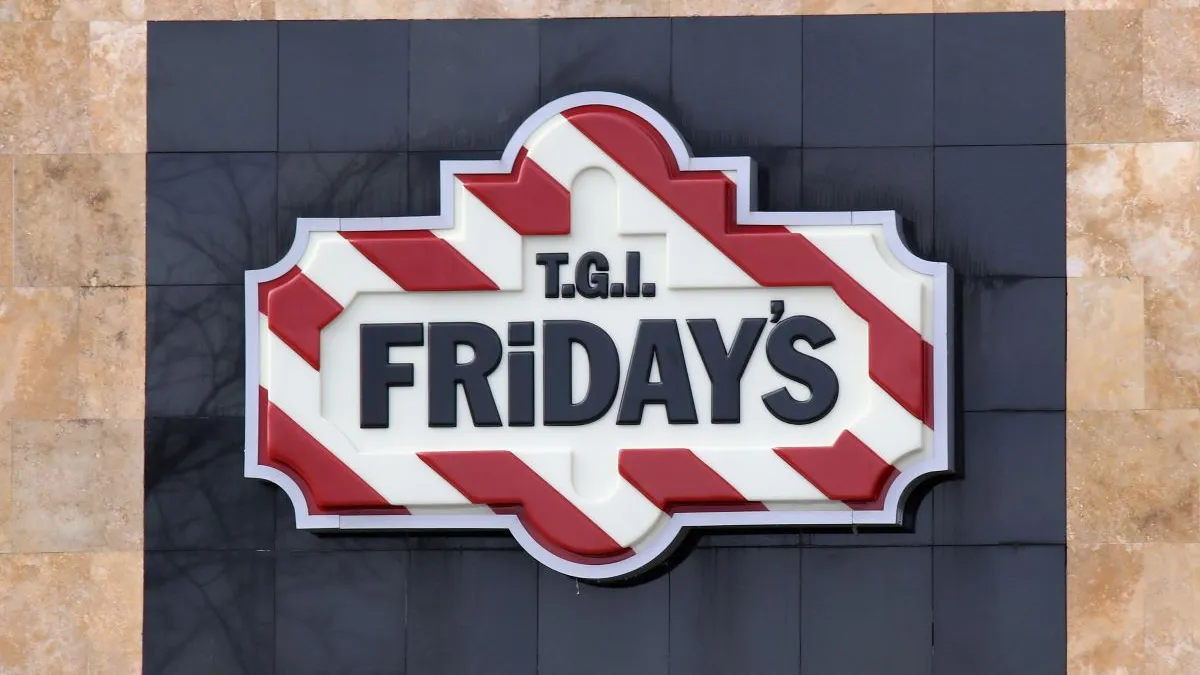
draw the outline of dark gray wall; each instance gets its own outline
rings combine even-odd
[[[1063,14],[1042,13],[794,18],[270,23],[150,23],[149,82],[145,663],[146,674],[647,675],[1061,675],[1065,670],[1065,162]],[[952,264],[961,276],[960,366],[962,478],[936,487],[922,499],[907,533],[707,533],[670,574],[628,589],[595,588],[540,568],[506,536],[319,536],[295,531],[289,504],[274,487],[242,478],[243,344],[242,273],[274,262],[289,248],[297,216],[387,216],[435,213],[437,162],[447,158],[496,158],[517,125],[543,102],[586,88],[615,90],[642,99],[675,122],[698,154],[750,154],[761,166],[764,209],[896,209],[907,218],[914,251]]]

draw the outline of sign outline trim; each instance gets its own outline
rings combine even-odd
[[[620,94],[591,91],[564,96],[541,107],[516,128],[499,160],[443,160],[439,167],[439,211],[438,215],[373,218],[298,218],[293,246],[273,266],[245,272],[246,365],[245,476],[273,483],[287,493],[294,510],[297,529],[352,532],[422,530],[471,531],[504,529],[510,531],[522,549],[548,568],[573,577],[596,580],[628,578],[669,557],[682,540],[685,529],[723,527],[893,526],[901,524],[910,495],[922,482],[955,471],[953,399],[953,272],[948,264],[920,259],[903,243],[895,211],[792,212],[756,211],[756,173],[750,157],[694,157],[682,134],[661,115],[644,103]],[[282,276],[301,261],[313,232],[356,231],[446,230],[454,225],[453,181],[456,174],[511,174],[518,155],[532,134],[547,121],[568,109],[586,105],[614,106],[638,116],[654,127],[671,149],[681,171],[720,171],[735,174],[737,226],[881,226],[889,252],[905,267],[931,278],[933,301],[933,409],[934,419],[932,456],[904,467],[888,487],[881,510],[746,511],[732,512],[708,511],[675,513],[629,557],[613,562],[586,564],[565,560],[536,542],[515,514],[426,514],[364,515],[312,514],[301,487],[285,472],[259,463],[259,388],[260,384],[259,285]]]

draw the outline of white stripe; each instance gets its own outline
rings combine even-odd
[[[529,157],[567,188],[583,170],[593,167],[601,168],[614,177],[620,196],[620,232],[630,234],[668,234],[668,260],[687,261],[687,264],[668,265],[668,282],[672,288],[729,288],[755,286],[753,280],[565,118],[557,115],[540,127],[525,144]],[[922,298],[929,293],[928,279],[900,264],[888,250],[881,227],[827,227],[791,226],[789,230],[805,237],[915,330],[924,334]]]
[[[641,493],[617,474],[614,465],[612,486],[607,495],[594,499],[581,498],[572,482],[572,455],[568,451],[537,451],[513,451],[517,456],[545,481],[620,545],[628,547],[645,538],[665,515]]]
[[[393,505],[431,505],[440,506],[471,503],[413,452],[375,455],[360,454],[345,436],[321,415],[320,375],[267,328],[266,317],[260,314],[260,334],[267,357],[262,362],[261,381],[268,391],[268,399],[298,424],[311,436]]]
[[[402,288],[366,258],[352,243],[336,232],[312,232],[309,237],[309,243],[298,265],[305,275],[345,308],[357,294],[371,292],[403,292]]]
[[[521,290],[523,277],[522,258],[522,237],[503,220],[469,191],[456,177],[453,182],[455,223],[453,229],[433,230],[433,234],[454,246],[462,255],[495,283],[500,290]]]
[[[820,502],[829,500],[823,493],[789,465],[770,448],[721,448],[717,449],[694,449],[694,453],[749,501]]]
[[[908,455],[919,452],[924,448],[923,439],[924,423],[912,415],[884,390],[871,380],[868,409],[870,413],[849,426],[849,430],[861,441],[873,450],[885,461],[891,464],[898,464]]]
[[[909,326],[924,335],[923,298],[931,292],[925,277],[902,266],[888,250],[881,227],[825,227],[791,226],[788,231],[804,236],[867,291],[879,300]]]
[[[667,283],[670,288],[749,288],[759,286],[751,277],[711,244],[668,206],[563,117],[557,116],[539,128],[525,145],[532,160],[569,190],[577,177],[590,168],[599,168],[612,176],[618,191],[618,232],[625,235],[662,234],[667,238]]]

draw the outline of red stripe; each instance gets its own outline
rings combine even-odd
[[[679,511],[684,507],[699,506],[710,508],[723,505],[722,511],[733,510],[766,510],[760,502],[749,502],[731,485],[689,449],[622,449],[619,454],[619,470],[622,476],[661,510],[671,513]]]
[[[608,563],[628,557],[632,552],[616,542],[575,506],[515,455],[507,451],[438,451],[417,453],[423,460],[473,503],[490,505],[498,510],[516,513],[529,531],[543,546],[571,560],[588,564]]]
[[[346,231],[340,232],[356,249],[400,286],[408,291],[474,291],[497,290],[496,284],[468,260],[453,246],[426,230],[408,231]]]
[[[279,408],[269,401],[267,389],[259,387],[259,464],[277,469],[289,475],[302,490],[311,514],[408,514],[407,509],[389,504],[385,499],[338,459]]]
[[[507,174],[460,174],[456,176],[467,189],[515,231],[523,235],[564,235],[570,233],[570,195],[566,188],[532,160],[528,159],[526,149],[522,148],[517,157],[512,171]]]
[[[589,104],[562,113],[578,129],[762,286],[831,286],[846,305],[867,322],[870,330],[869,367],[872,379],[916,418],[926,419],[925,349],[922,337],[804,237],[779,226],[759,226],[735,229],[735,186],[721,172],[711,171],[681,173],[665,140],[650,123],[629,112],[608,106]]]
[[[320,331],[343,311],[343,307],[319,286],[302,273],[298,267],[294,267],[281,277],[259,284],[259,311],[267,316],[269,329],[316,370],[320,370]]]
[[[849,431],[844,431],[831,447],[793,447],[775,448],[775,452],[830,499],[852,502],[872,502],[879,498],[895,473],[895,469]]]

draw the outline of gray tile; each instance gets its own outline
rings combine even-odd
[[[406,153],[281,153],[279,157],[277,230],[273,237],[275,259],[281,258],[291,246],[294,238],[297,218],[372,217],[394,217],[408,215],[408,159]]]
[[[239,21],[235,22],[150,22],[148,26],[147,81],[148,151],[153,152],[234,152],[275,151],[277,143],[278,28],[275,22]]]
[[[245,270],[265,267],[275,262],[272,253],[276,247],[273,226],[276,208],[276,156],[268,153],[182,153],[178,154],[149,154],[147,160],[147,283],[151,285],[243,284]]]
[[[691,18],[673,19],[671,72],[673,101],[680,117],[679,122],[686,139],[696,147],[715,149],[755,146],[798,147],[802,144],[802,52],[801,17],[739,17],[735,18]]]
[[[960,276],[1017,276],[1064,277],[1066,272],[1066,155],[1064,146],[1013,146],[1009,147],[946,147],[935,150],[935,245],[938,259],[949,262]]]
[[[675,675],[773,675],[799,672],[800,654],[797,645],[800,632],[800,549],[735,548],[697,551],[670,573],[670,672]]]
[[[815,16],[804,18],[804,146],[809,147],[865,147],[930,145],[933,138],[934,53],[934,18],[927,15],[892,15]]]
[[[144,675],[211,675],[215,673],[246,675],[274,672],[275,643],[273,597],[274,561],[270,552],[147,552],[145,558],[143,669]]]
[[[375,552],[352,551],[328,553],[278,553],[275,592],[276,620],[276,661],[278,672],[290,675],[327,675],[331,673],[354,673],[358,675],[397,675],[405,672],[407,580],[407,551]]]
[[[671,26],[669,19],[646,19],[616,18],[612,19],[568,19],[544,21],[540,27],[541,101],[547,102],[569,94],[584,91],[609,91],[631,96],[665,114],[669,112],[666,107],[670,100]]]
[[[487,673],[491,675],[528,675],[537,671],[537,562],[521,551],[413,551],[411,555],[408,615],[408,651],[407,672],[413,675],[457,675],[469,673]]]
[[[814,211],[891,210],[907,222],[907,234],[914,253],[924,258],[936,260],[937,252],[934,243],[934,175],[933,148],[818,148],[799,151],[803,156],[803,208]]]
[[[245,449],[245,421],[241,417],[211,418],[156,418],[145,420],[145,550],[221,550],[225,549],[266,550],[274,548],[275,494],[278,490],[273,484],[244,477]]]
[[[538,674],[543,675],[608,675],[625,672],[643,675],[667,675],[669,660],[669,585],[666,576],[627,588],[595,587],[543,568],[539,568],[538,653]]]
[[[805,549],[802,560],[801,673],[805,675],[840,675],[850,673],[888,673],[892,675],[930,675],[933,652],[930,548],[846,548],[842,549]]]
[[[469,21],[417,21],[411,26],[409,144],[411,150],[465,151],[502,150],[518,126],[539,106],[539,22],[520,20],[473,20]]]
[[[940,14],[935,17],[936,59],[936,144],[947,145],[1062,144],[1066,142],[1065,107],[1065,14],[1061,12],[1014,12],[1010,13]]]
[[[409,21],[348,21],[292,22],[279,23],[279,150],[284,151],[326,151],[330,152],[403,150],[407,147],[408,109]]]
[[[244,416],[245,339],[244,287],[228,285],[224,286],[150,286],[147,291],[146,417]]]
[[[1066,394],[1066,279],[975,279],[965,281],[962,288],[961,316],[962,406],[965,411],[1011,410],[1064,410]]]
[[[1037,546],[1033,547],[938,547],[934,555],[934,625],[936,644],[933,675],[1060,675],[1066,671],[1066,573],[1065,546]]]
[[[1065,412],[1055,412],[1008,412],[964,413],[963,418],[963,461],[959,473],[961,478],[935,487],[935,544],[989,544],[1034,543],[1065,544],[1066,524],[1065,467]]]

